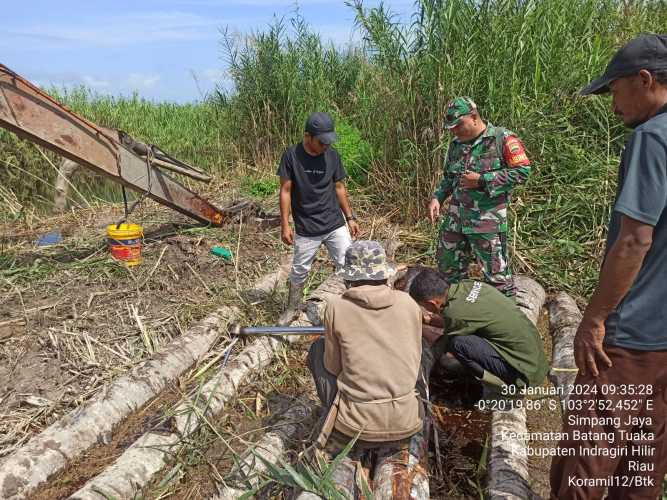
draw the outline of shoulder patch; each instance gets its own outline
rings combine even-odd
[[[523,145],[518,137],[511,135],[505,139],[503,151],[503,156],[507,164],[512,167],[526,166],[530,164]]]

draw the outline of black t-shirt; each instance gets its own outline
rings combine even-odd
[[[291,207],[296,233],[301,236],[318,236],[328,233],[346,224],[345,220],[335,192],[335,183],[345,178],[346,174],[339,155],[335,149],[331,147],[319,156],[311,156],[305,150],[302,144],[289,147],[282,157],[277,173],[282,178],[292,181]]]

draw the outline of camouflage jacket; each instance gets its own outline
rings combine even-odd
[[[473,142],[464,143],[454,139],[450,145],[444,167],[443,179],[433,196],[442,202],[451,195],[449,207],[441,227],[443,230],[467,234],[474,233],[494,233],[507,231],[507,208],[511,191],[515,185],[525,182],[530,172],[530,164],[523,145],[516,135],[507,130],[488,123],[485,131]],[[480,187],[476,189],[465,189],[459,185],[460,176],[466,172],[476,172],[481,174]]]

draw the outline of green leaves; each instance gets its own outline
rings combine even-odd
[[[328,461],[319,450],[311,450],[303,455],[296,465],[292,465],[280,457],[278,466],[254,452],[256,459],[262,462],[267,469],[261,475],[267,479],[262,484],[242,497],[248,499],[252,498],[262,489],[271,483],[275,483],[285,487],[306,491],[317,494],[323,498],[335,500],[349,500],[347,496],[343,493],[335,483],[333,477],[335,471],[349,455],[357,439],[353,438],[333,460]],[[373,500],[373,494],[367,482],[363,478],[357,486],[368,500]],[[310,455],[310,459],[305,458]]]
[[[341,120],[336,122],[336,132],[338,139],[334,146],[341,156],[345,168],[349,177],[356,184],[362,186],[366,184],[368,180],[368,175],[374,155],[372,148],[369,142],[363,139],[359,130],[346,122]]]

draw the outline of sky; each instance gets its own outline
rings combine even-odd
[[[84,85],[96,93],[128,96],[135,92],[142,97],[155,101],[190,102],[199,100],[219,85],[228,89],[231,85],[226,76],[221,31],[226,28],[232,33],[246,35],[264,29],[276,19],[292,17],[298,4],[293,0],[54,0],[26,0],[7,2],[3,6],[3,22],[0,31],[0,62],[41,87],[69,88]],[[298,9],[307,22],[326,40],[330,40],[341,47],[360,39],[354,28],[354,11],[342,0],[299,0]],[[408,19],[415,0],[385,0],[384,5],[397,14],[397,19]],[[370,7],[378,5],[380,0],[364,0],[364,5]]]

